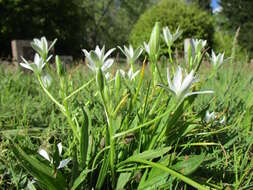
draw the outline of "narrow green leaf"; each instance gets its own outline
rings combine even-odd
[[[167,183],[167,179],[169,175],[168,173],[161,170],[158,168],[154,167],[150,170],[151,171],[147,170],[145,172],[149,171],[147,180],[142,183],[139,184],[138,189],[138,190],[145,189],[160,189],[157,187],[159,187]],[[166,157],[162,157],[159,162],[162,165],[167,166],[171,160],[171,155],[166,155]]]
[[[87,175],[91,170],[85,169],[84,169],[76,179],[74,182],[72,187],[71,190],[74,190],[78,188],[81,183],[85,180]]]
[[[82,118],[80,140],[80,150],[81,156],[80,154],[81,158],[81,167],[85,167],[87,156],[88,147],[89,139],[88,132],[89,134],[89,126],[90,122],[89,118],[90,118],[85,109],[83,107],[82,111],[83,113]]]
[[[117,183],[116,190],[123,190],[125,185],[126,185],[129,180],[131,176],[131,173],[121,173],[119,176]]]
[[[28,190],[36,190],[36,189],[32,182],[30,181],[29,180],[27,187]]]
[[[146,164],[151,166],[154,167],[158,168],[177,178],[194,187],[201,190],[207,190],[208,188],[203,186],[195,181],[173,170],[158,163],[156,163],[142,159],[136,158],[132,158],[127,160],[123,162],[125,163],[129,163],[134,162]]]
[[[38,160],[35,157],[27,155],[20,147],[14,145],[13,144],[12,149],[16,157],[21,163],[26,170],[34,177],[40,182],[44,185],[49,189],[55,190],[60,189],[66,189],[67,185],[65,180],[63,176],[61,175],[60,171],[55,171],[51,168]]]
[[[104,158],[104,160],[101,168],[99,174],[98,179],[96,185],[96,189],[101,189],[103,185],[104,181],[106,177],[109,165],[110,156],[109,155],[109,151],[107,151],[109,150],[105,151]]]
[[[71,179],[70,186],[74,186],[73,185],[79,174],[79,170],[78,169],[79,165],[77,159],[77,150],[76,148],[78,147],[74,147],[73,154],[72,165],[73,163],[71,174]]]
[[[136,92],[136,94],[135,94],[133,99],[132,102],[132,106],[134,106],[138,95],[140,91],[143,81],[144,77],[145,65],[145,59],[143,62],[143,66],[142,67],[140,79],[138,85]]]
[[[160,174],[150,179],[145,181],[141,186],[138,186],[138,190],[142,190],[149,189],[149,190],[154,189],[159,189],[159,185],[160,186],[166,183],[167,179],[169,175],[169,174],[161,170],[160,169]]]
[[[185,175],[189,175],[195,171],[201,164],[204,160],[205,158],[205,154],[200,154],[202,155],[195,155],[188,158],[182,161],[177,162],[176,164],[172,166],[172,170],[173,169],[180,172],[181,173]]]
[[[145,159],[145,160],[157,158],[162,156],[167,153],[167,152],[171,150],[171,147],[166,147],[164,148],[163,148],[155,150],[148,150],[143,152],[139,154],[134,155],[130,157],[126,160],[120,163],[119,164],[119,165],[124,164],[124,163],[130,161],[128,160],[137,159]]]
[[[138,190],[139,190],[139,186],[140,187],[145,184],[145,183],[148,173],[149,170],[147,168],[142,176],[138,186]]]

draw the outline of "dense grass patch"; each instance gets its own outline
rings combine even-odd
[[[0,67],[0,127],[1,132],[0,159],[0,188],[5,189],[23,189],[27,188],[48,189],[180,189],[190,189],[194,187],[200,189],[248,189],[252,187],[253,177],[252,145],[253,141],[252,130],[252,108],[253,104],[252,73],[244,63],[235,63],[232,58],[218,66],[208,61],[202,64],[204,41],[197,41],[195,55],[190,55],[188,62],[178,60],[173,57],[160,59],[156,41],[160,38],[158,23],[153,30],[149,44],[150,50],[148,58],[149,64],[144,61],[138,67],[135,63],[136,59],[128,59],[130,64],[104,68],[112,59],[104,58],[103,49],[89,52],[84,51],[89,60],[89,67],[78,65],[66,71],[63,70],[60,62],[56,57],[56,64],[51,65],[47,64],[40,69],[41,65],[26,65],[33,73],[22,70],[12,71],[7,71],[5,67]],[[46,63],[47,56],[44,51],[40,55]],[[44,82],[44,76],[50,75],[50,82]],[[120,68],[126,72],[129,67],[131,72],[124,73]],[[206,90],[214,90],[213,94]]]

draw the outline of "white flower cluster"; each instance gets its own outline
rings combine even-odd
[[[167,69],[167,76],[169,88],[178,98],[183,98],[196,94],[202,94],[213,93],[213,91],[201,91],[189,92],[189,90],[194,82],[197,82],[197,78],[194,75],[194,71],[192,70],[189,74],[179,66],[177,66],[176,71],[175,73],[172,82],[171,79],[169,69]]]
[[[39,149],[38,153],[44,158],[47,160],[52,164],[53,162],[53,158],[49,156],[48,152],[44,149]],[[60,161],[58,167],[57,165],[57,169],[60,169],[66,166],[71,160],[72,159],[68,158]],[[62,151],[63,147],[62,148],[62,143],[58,143],[57,146],[59,154],[60,157],[62,155]]]
[[[206,123],[210,123],[214,122],[218,123],[217,122],[221,124],[225,124],[226,120],[226,117],[224,116],[221,118],[223,119],[217,120],[217,116],[215,112],[211,112],[211,113],[208,111],[206,111],[205,118],[204,119]]]
[[[34,56],[34,61],[31,63],[28,62],[25,58],[21,57],[23,61],[23,62],[20,63],[21,66],[32,71],[39,76],[42,74],[42,81],[44,85],[44,87],[48,88],[51,84],[52,80],[52,78],[48,73],[42,72],[45,65],[49,62],[52,57],[52,55],[47,56],[50,50],[54,45],[56,41],[56,38],[48,48],[48,43],[46,38],[44,37],[43,37],[40,39],[35,38],[31,44],[32,47],[36,52]]]

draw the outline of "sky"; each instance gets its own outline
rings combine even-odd
[[[211,6],[214,12],[220,10],[221,8],[218,3],[220,1],[218,0],[212,0],[211,2]]]
[[[212,0],[211,5],[212,8],[215,9],[219,7],[219,3],[218,5],[219,0]]]

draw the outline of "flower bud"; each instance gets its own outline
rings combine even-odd
[[[52,77],[48,74],[44,74],[42,77],[42,82],[45,87],[45,88],[49,88],[52,82]]]
[[[153,56],[157,55],[159,50],[160,36],[160,31],[159,22],[156,22],[154,27],[153,28],[150,38],[149,44],[150,48],[150,55]]]
[[[104,78],[103,73],[100,67],[97,71],[96,76],[96,80],[97,86],[98,86],[100,91],[102,92],[104,88]]]
[[[60,59],[58,55],[56,55],[55,59],[57,72],[58,76],[60,76],[60,78],[63,74],[63,66]]]
[[[115,89],[117,93],[120,89],[121,84],[120,77],[120,73],[119,69],[116,73],[115,82]]]
[[[106,102],[110,102],[110,92],[107,86],[105,86],[104,89],[104,95]]]

